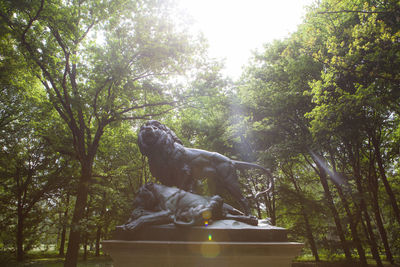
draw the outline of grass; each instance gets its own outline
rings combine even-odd
[[[64,257],[59,257],[55,251],[40,252],[31,252],[27,254],[24,262],[20,263],[15,261],[14,255],[0,252],[0,266],[15,267],[63,267]],[[292,267],[356,267],[360,266],[357,262],[349,263],[344,260],[344,258],[337,254],[335,258],[321,254],[321,261],[317,263],[311,255],[304,254],[297,258],[292,265]],[[83,261],[81,256],[78,263],[78,267],[112,267],[112,259],[107,256],[96,257],[89,254],[87,260]],[[375,261],[369,257],[368,262],[370,267],[376,266]],[[383,261],[385,267],[399,267],[400,265],[391,265],[387,262]],[[399,257],[395,260],[399,262]]]
[[[1,254],[0,259],[0,266],[15,267],[63,267],[64,263],[64,258],[57,255],[56,252],[35,252],[27,254],[24,262],[16,262],[15,257],[9,254]],[[78,263],[78,267],[112,267],[112,260],[109,256],[104,256],[96,257],[92,255],[88,255],[88,259],[84,262],[80,256]]]
[[[24,264],[8,265],[11,267],[63,267],[64,265],[64,260],[62,259],[49,259],[45,258],[43,259],[39,259],[27,262],[22,263]],[[112,260],[108,258],[102,257],[103,258],[89,259],[86,261],[79,261],[78,263],[78,267],[112,267]]]
[[[358,262],[354,262],[350,263],[343,261],[334,261],[328,262],[324,261],[316,262],[309,262],[303,261],[305,262],[296,262],[292,263],[292,267],[360,267],[362,266]],[[388,267],[396,267],[400,266],[400,265],[392,265],[388,263],[383,262],[383,266]],[[369,267],[373,267],[377,266],[375,262],[369,261],[368,260],[368,265]]]
[[[320,262],[316,262],[313,256],[309,254],[304,254],[296,258],[292,266],[293,267],[357,267],[362,265],[358,262],[358,258],[353,260],[355,261],[350,263],[345,260],[345,255],[341,254],[330,255],[322,253],[320,255]],[[367,263],[369,267],[373,267],[377,266],[375,260],[373,260],[371,255],[368,255]],[[391,265],[390,263],[383,260],[383,257],[381,257],[383,265],[386,267],[400,267],[397,263],[396,265]],[[395,261],[399,264],[400,258],[396,258]]]

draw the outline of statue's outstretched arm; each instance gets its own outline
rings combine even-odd
[[[172,215],[170,211],[158,211],[160,212],[149,213],[151,214],[144,215],[120,227],[124,229],[125,230],[135,230],[139,229],[144,226],[152,225],[156,225],[167,224],[173,222],[173,218]]]

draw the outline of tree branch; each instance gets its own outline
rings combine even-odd
[[[80,37],[74,42],[76,46],[77,45],[87,36],[87,35],[91,29],[97,22],[96,20],[93,20],[91,24],[88,27],[81,37]]]
[[[105,80],[103,84],[96,89],[94,98],[93,99],[93,108],[95,116],[97,120],[100,120],[97,113],[97,102],[100,92],[108,85],[106,84],[112,81],[112,80],[113,79],[109,78]]]
[[[44,2],[46,1],[42,0],[41,0],[39,9],[38,10],[33,18],[31,18],[27,25],[26,29],[23,31],[22,35],[24,40],[25,40],[25,36],[27,32],[30,28],[32,26],[33,22],[37,20],[39,16],[42,11],[44,6]]]
[[[165,110],[161,112],[157,113],[146,114],[141,116],[136,116],[124,117],[120,119],[124,121],[128,120],[131,120],[146,119],[163,115],[175,109],[175,107],[172,107],[172,108]]]
[[[338,11],[321,11],[316,13],[319,14],[330,14],[347,13],[357,13],[374,14],[386,14],[395,13],[392,11],[375,11],[357,10],[340,10]]]
[[[173,101],[169,102],[164,102],[152,103],[148,104],[138,105],[131,107],[125,109],[115,114],[118,115],[122,115],[130,111],[137,109],[141,109],[147,107],[163,106],[170,105],[168,106],[173,106],[174,104],[178,102],[179,101]]]

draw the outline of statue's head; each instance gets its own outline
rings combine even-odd
[[[141,187],[137,193],[134,202],[134,207],[137,208],[142,208],[146,210],[154,210],[158,205],[157,200],[154,195],[152,191],[153,183],[149,183],[144,186]]]
[[[151,120],[147,122],[140,128],[139,137],[141,140],[142,145],[146,146],[150,146],[156,143],[160,138],[163,134],[163,126],[160,122],[153,120]]]
[[[181,140],[177,137],[173,131],[163,124],[155,120],[148,120],[142,127],[141,125],[140,131],[138,136],[138,140],[139,146],[141,153],[148,156],[151,152],[153,147],[158,147],[156,148],[167,146],[167,147],[172,144],[177,143],[182,144]]]

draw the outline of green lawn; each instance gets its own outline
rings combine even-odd
[[[15,267],[63,267],[63,258],[58,256],[56,253],[57,252],[33,253],[32,252],[27,255],[26,259],[23,263],[19,263],[15,262],[15,260],[10,254],[6,255],[1,255],[0,260],[0,266]],[[302,257],[298,257],[294,263],[293,263],[292,267],[358,267],[357,263],[351,263],[353,264],[346,263],[343,259],[327,260],[322,260],[321,262],[317,263],[313,261],[311,256],[309,257],[303,255]],[[78,267],[113,267],[111,258],[106,256],[96,257],[90,255],[88,259],[84,261],[80,258],[78,263]],[[370,267],[376,266],[375,262],[371,258],[368,261]],[[391,265],[387,262],[383,262],[385,267],[389,267],[400,266],[398,265]]]
[[[17,263],[13,258],[7,258],[3,257],[0,261],[0,266],[15,267],[63,267],[63,263],[64,259],[55,255],[48,255],[44,254],[40,255],[35,254],[35,255],[30,254],[25,261],[21,263]],[[78,263],[78,267],[112,267],[112,262],[111,258],[104,256],[98,257],[90,256],[85,262],[81,258]]]
[[[28,263],[20,264],[14,264],[8,265],[6,266],[15,267],[23,267],[27,266],[32,267],[64,267],[62,259],[61,261],[37,261]],[[80,262],[78,263],[78,267],[112,267],[112,261],[106,261],[96,260],[98,261],[93,260],[89,260],[85,262]]]

